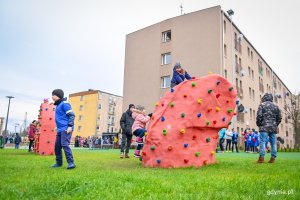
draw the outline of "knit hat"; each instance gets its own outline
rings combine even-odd
[[[181,67],[181,66],[180,62],[178,62],[174,65],[174,69],[182,68]]]
[[[130,104],[129,107],[130,110],[133,106],[134,107],[136,106],[134,104]]]
[[[142,111],[146,108],[145,107],[140,105],[137,105],[136,108],[137,110]]]
[[[55,89],[54,91],[53,89],[52,96],[56,96],[60,98],[61,100],[64,96],[64,94],[63,90],[59,89]]]

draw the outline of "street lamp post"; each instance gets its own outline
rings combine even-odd
[[[8,119],[9,115],[10,103],[11,99],[15,97],[11,96],[6,96],[9,100],[7,114],[6,120],[4,133],[3,136],[3,149],[5,146],[5,142],[7,130]]]

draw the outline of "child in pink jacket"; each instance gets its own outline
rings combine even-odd
[[[136,109],[131,110],[133,111],[132,116],[134,120],[134,122],[132,128],[133,135],[137,136],[136,137],[137,147],[133,156],[139,158],[140,156],[140,152],[143,147],[143,138],[145,134],[146,130],[145,129],[147,122],[149,122],[150,118],[151,117],[145,114],[146,111],[144,107],[139,105],[136,106]]]

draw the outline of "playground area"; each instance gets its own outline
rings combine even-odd
[[[75,170],[66,170],[66,161],[62,168],[54,169],[49,167],[55,162],[55,156],[42,156],[29,153],[24,149],[0,149],[0,168],[1,172],[0,187],[0,199],[124,199],[268,199],[300,199],[300,152],[278,152],[278,158],[274,164],[265,163],[261,164],[256,164],[258,154],[235,153],[215,154],[218,164],[210,165],[199,168],[169,169],[153,168],[144,168],[139,160],[132,157],[128,159],[119,159],[119,150],[101,150],[73,149],[74,156],[77,167]],[[269,154],[265,157],[270,159]]]

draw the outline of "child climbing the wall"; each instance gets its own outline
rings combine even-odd
[[[65,154],[68,164],[67,170],[68,169],[72,169],[76,167],[74,163],[74,161],[71,148],[69,147],[72,134],[74,127],[74,123],[75,115],[73,111],[72,110],[71,106],[67,101],[66,103],[67,98],[64,98],[64,94],[63,90],[59,89],[55,89],[52,93],[52,98],[54,102],[54,105],[56,105],[55,114],[56,127],[57,131],[55,145],[56,164],[53,165],[52,168],[57,168],[62,166],[63,162],[62,153],[62,149],[64,149]]]
[[[146,111],[144,107],[139,105],[137,105],[135,109],[132,109],[132,116],[134,120],[132,127],[133,136],[134,134],[136,137],[137,147],[134,154],[134,157],[138,158],[141,157],[140,152],[142,149],[144,144],[143,139],[144,135],[145,137],[146,130],[145,128],[147,123],[150,121],[150,118],[152,114],[146,115]]]
[[[171,88],[172,88],[184,81],[185,79],[190,80],[192,79],[190,75],[189,75],[187,71],[182,68],[180,63],[178,61],[174,66],[173,71],[173,75],[171,81]]]

